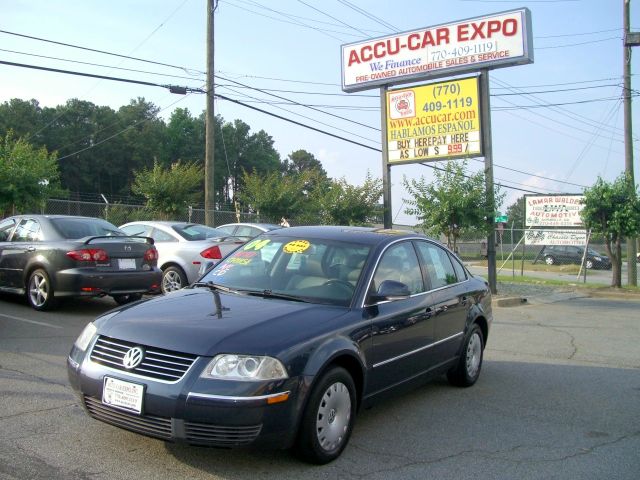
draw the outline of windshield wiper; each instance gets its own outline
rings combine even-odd
[[[260,296],[266,298],[273,298],[289,300],[308,303],[309,301],[303,297],[297,296],[281,293],[274,292],[268,288],[264,290],[240,290],[239,292],[249,295],[256,296]]]
[[[198,287],[205,287],[214,290],[221,291],[227,293],[241,293],[237,290],[231,289],[231,288],[208,281],[209,282],[194,282],[191,286],[191,288]]]

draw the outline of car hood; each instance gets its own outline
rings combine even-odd
[[[185,289],[111,312],[96,321],[99,334],[144,345],[205,356],[212,356],[218,353],[241,353],[271,355],[275,356],[294,345],[298,345],[335,327],[336,320],[350,312],[346,307],[313,304],[270,298],[212,292],[207,288]],[[216,295],[221,299],[217,307]]]

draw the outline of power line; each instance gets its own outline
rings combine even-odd
[[[381,149],[373,147],[333,134],[314,127],[309,126],[296,121],[253,106],[247,104],[243,102],[216,93],[215,96],[220,98],[246,107],[274,117],[312,130],[353,144],[361,146],[365,148],[379,152],[381,152]]]
[[[132,60],[174,68],[182,70],[188,74],[190,70],[202,74],[206,74],[206,72],[188,68],[155,61],[119,54],[102,50],[95,49],[76,45],[33,36],[4,30],[0,30],[1,33],[30,39],[78,49],[122,58]]]
[[[14,50],[0,49],[0,51],[22,55],[66,62],[85,65],[112,69],[132,72],[166,77],[200,81],[203,79],[198,78],[154,72],[108,65],[94,63],[49,56],[17,51]]]
[[[188,87],[182,87],[170,85],[163,85],[155,83],[138,80],[93,74],[67,70],[58,69],[33,65],[10,62],[0,60],[0,64],[19,67],[46,71],[65,74],[101,79],[150,86],[165,88],[169,89],[173,93],[182,93],[193,92],[204,93],[203,89],[195,89]]]

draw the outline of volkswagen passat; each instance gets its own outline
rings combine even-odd
[[[413,233],[350,227],[295,227],[266,232],[230,254],[195,284],[172,294],[111,311],[88,325],[75,342],[68,358],[69,379],[89,415],[106,423],[163,440],[224,447],[257,444],[293,447],[304,460],[325,464],[341,454],[351,435],[357,410],[401,386],[417,384],[444,372],[455,386],[472,386],[479,377],[484,349],[492,321],[491,297],[487,282],[470,274],[455,255],[438,243]]]

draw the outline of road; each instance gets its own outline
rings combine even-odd
[[[640,301],[564,297],[560,302],[547,295],[543,302],[510,308],[496,308],[482,374],[476,386],[466,389],[452,388],[442,379],[359,413],[352,440],[339,460],[322,467],[303,464],[286,451],[224,450],[176,445],[142,437],[93,420],[83,412],[66,381],[65,358],[75,338],[90,319],[114,306],[111,300],[74,301],[51,313],[35,312],[17,299],[0,296],[0,479],[138,480],[207,479],[244,480],[276,477],[280,479],[457,479],[636,479],[640,470],[640,318]]]

